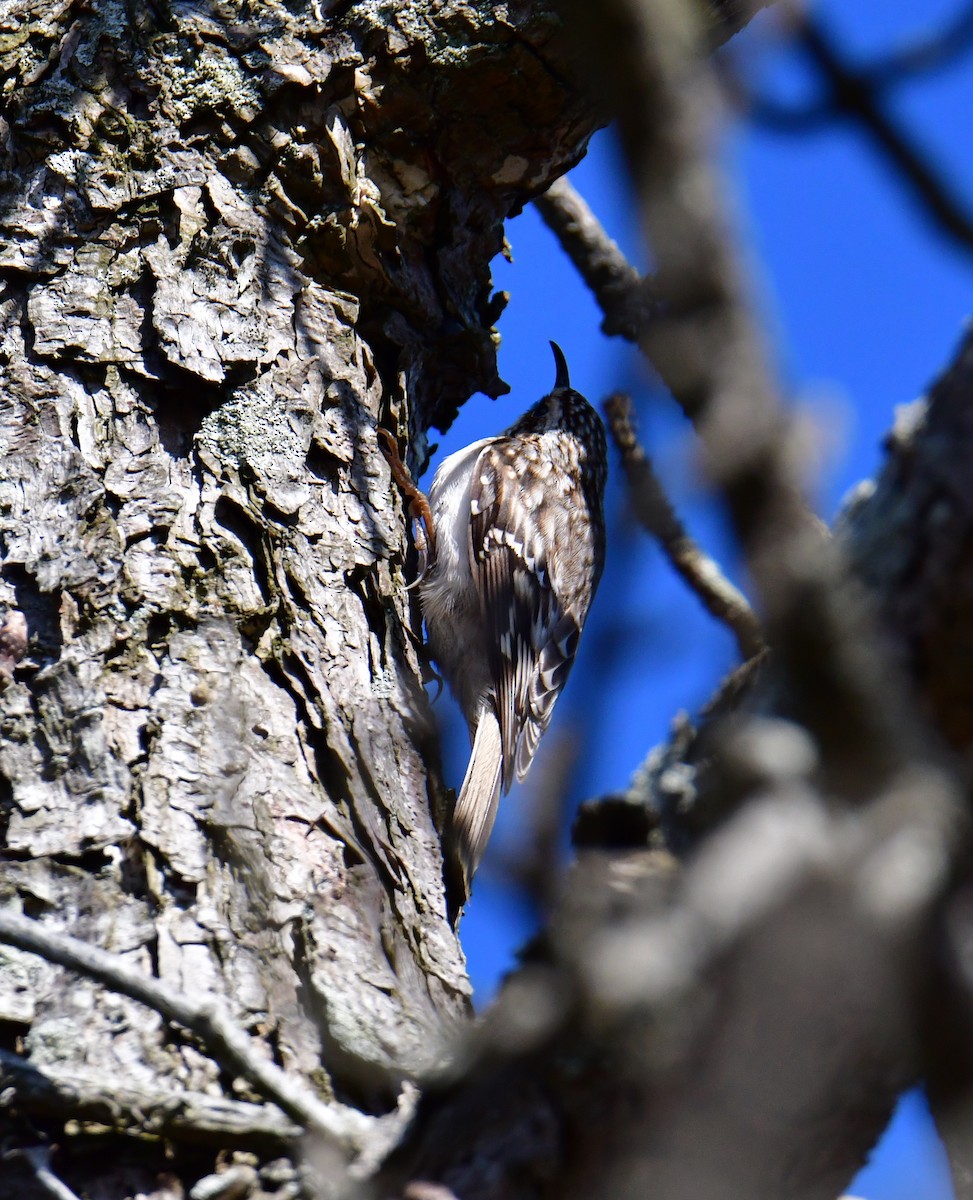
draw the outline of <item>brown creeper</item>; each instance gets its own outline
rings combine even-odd
[[[601,420],[585,399],[571,388],[563,352],[552,342],[557,369],[554,389],[501,435],[483,439],[448,457],[436,472],[429,496],[436,536],[435,560],[420,582],[420,596],[432,653],[461,706],[469,726],[473,746],[466,776],[445,832],[447,858],[459,864],[466,893],[492,830],[501,792],[525,777],[569,672],[604,563],[605,536],[603,501],[607,470],[606,438]]]

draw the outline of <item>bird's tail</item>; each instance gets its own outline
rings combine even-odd
[[[494,824],[501,790],[503,755],[499,719],[491,705],[481,710],[476,729],[468,768],[454,809],[448,821],[446,832],[446,851],[450,860],[457,865],[461,874],[465,896],[469,895],[471,880],[483,854]]]

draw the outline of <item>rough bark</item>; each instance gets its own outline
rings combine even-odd
[[[403,514],[375,435],[381,423],[422,463],[431,426],[444,427],[472,391],[499,393],[489,263],[502,246],[503,220],[571,166],[601,119],[557,12],[537,3],[9,4],[0,31],[4,157],[0,169],[0,605],[25,617],[30,642],[21,660],[15,620],[0,639],[0,885],[5,910],[114,953],[122,965],[248,1030],[257,1063],[277,1064],[322,1102],[305,1177],[297,1175],[300,1096],[282,1113],[250,1072],[221,1057],[213,1028],[61,965],[73,954],[0,948],[0,1101],[6,1145],[26,1152],[53,1138],[59,1176],[90,1196],[284,1195],[340,1189],[347,1159],[368,1176],[387,1152],[378,1194],[478,1198],[615,1195],[835,1195],[878,1132],[900,1086],[936,1064],[924,981],[934,971],[928,934],[958,845],[955,780],[920,760],[909,788],[896,777],[860,818],[828,810],[814,754],[792,727],[743,728],[722,761],[721,788],[756,797],[684,873],[660,850],[585,858],[545,943],[447,1077],[425,1081],[468,1009],[469,988],[443,882],[437,823],[445,800],[424,692],[418,622],[403,586],[409,558]],[[970,353],[965,349],[925,414],[893,442],[886,474],[849,523],[855,569],[874,595],[902,677],[916,682],[929,721],[957,751],[967,751],[970,674],[954,667],[970,602]],[[47,1194],[33,1158],[0,1159],[0,1183],[20,1196]],[[715,5],[710,40],[724,39],[750,8]],[[425,1083],[414,1120],[405,1127],[414,1079]]]
[[[418,461],[431,423],[445,426],[473,390],[499,393],[489,263],[502,244],[502,219],[579,157],[597,118],[573,78],[559,21],[546,6],[105,3],[7,6],[0,45],[4,83],[0,232],[3,328],[0,393],[2,604],[25,615],[30,649],[2,697],[3,903],[117,955],[180,990],[219,996],[272,1060],[370,1113],[394,1107],[401,1083],[434,1062],[447,1030],[467,1012],[469,984],[447,909],[435,814],[442,795],[421,673],[415,614],[402,587],[406,527],[374,432],[379,421],[408,440]],[[181,1136],[179,1119],[156,1120],[160,1091],[184,1108],[232,1083],[196,1043],[132,1000],[14,949],[3,949],[0,1010],[8,1050],[25,1054],[44,1084],[4,1094],[25,1121],[53,1115],[87,1121],[122,1079],[113,1124]],[[122,1181],[81,1156],[61,1162],[71,1184],[107,1195],[179,1193],[159,1176],[154,1150]]]

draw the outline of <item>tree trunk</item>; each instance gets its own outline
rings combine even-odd
[[[0,383],[0,601],[9,615],[0,647],[2,910],[112,954],[82,965],[76,944],[52,941],[41,958],[0,930],[0,1127],[13,1154],[0,1160],[0,1184],[11,1196],[47,1196],[43,1154],[55,1142],[57,1174],[77,1193],[106,1199],[341,1194],[382,1167],[376,1194],[456,1197],[635,1196],[833,1195],[861,1159],[901,1087],[921,1069],[924,1026],[915,978],[936,881],[890,934],[885,910],[849,910],[870,854],[885,850],[891,800],[853,834],[805,802],[797,770],[753,837],[763,846],[784,811],[795,847],[794,887],[765,895],[754,923],[717,922],[709,887],[727,861],[747,862],[731,835],[682,877],[659,850],[582,861],[574,896],[469,1052],[433,1083],[425,1082],[469,1008],[469,988],[437,833],[447,801],[425,694],[419,616],[403,585],[412,567],[406,520],[376,433],[389,429],[419,468],[431,426],[446,427],[471,392],[499,393],[489,261],[502,247],[503,221],[577,161],[603,116],[556,10],[543,3],[108,4],[12,7],[0,41],[4,85],[0,297],[4,319]],[[931,721],[965,752],[968,677],[947,671],[949,634],[968,607],[971,505],[958,503],[925,574],[916,568],[928,495],[958,468],[970,438],[936,433],[969,393],[968,353],[855,519],[851,541],[858,571],[878,597],[902,675],[920,679]],[[668,948],[666,923],[693,917],[697,959],[668,992],[638,970]],[[853,1018],[801,1004],[808,992],[846,989]],[[713,7],[713,38],[724,38],[751,11],[733,3]],[[949,800],[930,789],[929,840],[953,819]],[[785,1009],[795,1020],[761,1045],[753,1024]],[[761,1075],[804,1039],[823,1056]],[[637,1004],[611,972],[627,944]],[[850,1096],[847,1070],[857,1054],[868,1063]],[[746,1113],[722,1107],[727,1093],[753,1101]],[[226,1018],[250,1035],[238,1054]],[[281,1066],[294,1094],[262,1069]],[[161,985],[147,1006],[138,980]]]
[[[378,1114],[394,1106],[403,1081],[431,1066],[450,1026],[468,1012],[469,983],[447,906],[435,816],[444,798],[421,673],[419,619],[403,586],[407,526],[375,433],[384,424],[422,461],[427,427],[446,423],[474,389],[498,394],[490,271],[506,215],[580,156],[595,121],[572,77],[558,20],[541,4],[508,18],[490,5],[198,5],[14,6],[1,44],[5,85],[0,265],[4,338],[0,392],[2,603],[26,616],[30,650],[0,699],[4,905],[108,950],[180,991],[219,996],[272,1060],[310,1080],[319,1093]],[[201,1135],[185,1111],[229,1095],[254,1100],[192,1041],[134,1001],[14,949],[4,949],[0,1001],[5,1043],[49,1081],[7,1117],[14,1134],[31,1120],[59,1133],[64,1178],[99,1195],[178,1195],[225,1147],[261,1140],[255,1128]],[[106,1169],[102,1137],[63,1137],[65,1118],[165,1135],[175,1148],[165,1163],[155,1140],[126,1141],[118,1164]],[[14,1159],[0,1170],[19,1181],[25,1167]],[[187,1139],[206,1149],[188,1168]]]

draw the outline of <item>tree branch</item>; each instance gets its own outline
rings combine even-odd
[[[901,178],[929,217],[966,254],[973,253],[973,217],[945,178],[936,170],[903,127],[895,121],[882,103],[882,93],[898,79],[918,68],[919,63],[930,63],[950,45],[949,36],[956,38],[950,48],[964,47],[973,35],[973,13],[965,12],[943,38],[937,50],[932,44],[915,51],[912,59],[900,54],[874,67],[854,68],[843,56],[822,23],[804,15],[794,21],[795,39],[818,69],[828,88],[826,97],[813,105],[794,107],[781,104],[767,97],[748,94],[744,86],[745,102],[754,118],[772,129],[787,133],[802,133],[841,118],[859,125]]]
[[[742,659],[746,661],[764,650],[765,644],[759,621],[744,595],[725,576],[718,565],[690,536],[675,512],[645,452],[636,437],[631,399],[623,393],[615,393],[604,403],[610,431],[622,458],[636,515],[645,527],[659,542],[674,568],[713,616],[727,625],[736,638]]]
[[[70,936],[49,931],[38,922],[0,910],[0,941],[94,979],[112,990],[127,995],[195,1034],[219,1065],[244,1078],[310,1132],[320,1136],[349,1160],[372,1123],[353,1110],[325,1105],[310,1093],[303,1083],[260,1056],[256,1045],[212,995],[195,1000],[127,966],[119,957]]]
[[[44,1145],[35,1145],[27,1147],[19,1147],[5,1152],[3,1158],[18,1157],[24,1159],[29,1165],[39,1185],[55,1200],[80,1200],[75,1192],[65,1185],[50,1168],[51,1147]]]
[[[932,72],[950,64],[958,57],[968,52],[973,44],[973,6],[968,3],[961,6],[954,16],[944,22],[941,28],[927,35],[914,37],[898,48],[859,68],[859,75],[877,89],[894,86],[920,75]]]
[[[850,118],[856,120],[869,134],[942,230],[950,235],[956,245],[968,254],[973,252],[973,221],[959,200],[918,150],[912,141],[881,106],[875,85],[866,77],[862,77],[843,60],[831,38],[820,22],[805,17],[798,26],[798,40],[821,71],[831,90],[835,107]]]
[[[691,8],[680,5],[617,0],[609,6],[611,41],[604,47],[618,94],[620,128],[632,166],[646,231],[656,262],[656,287],[664,305],[647,328],[641,344],[660,376],[696,424],[710,476],[722,494],[761,605],[767,639],[784,676],[792,713],[808,726],[820,745],[829,785],[857,803],[907,762],[911,723],[877,653],[854,588],[849,585],[839,555],[803,502],[796,471],[803,454],[770,378],[762,342],[753,321],[722,198],[726,191],[709,161],[710,131],[720,101],[708,65],[697,53]]]
[[[627,261],[617,244],[608,235],[587,203],[565,176],[550,185],[547,191],[535,199],[535,206],[592,292],[604,315],[602,330],[608,335],[619,335],[636,342],[657,305],[651,279],[641,276]]]

